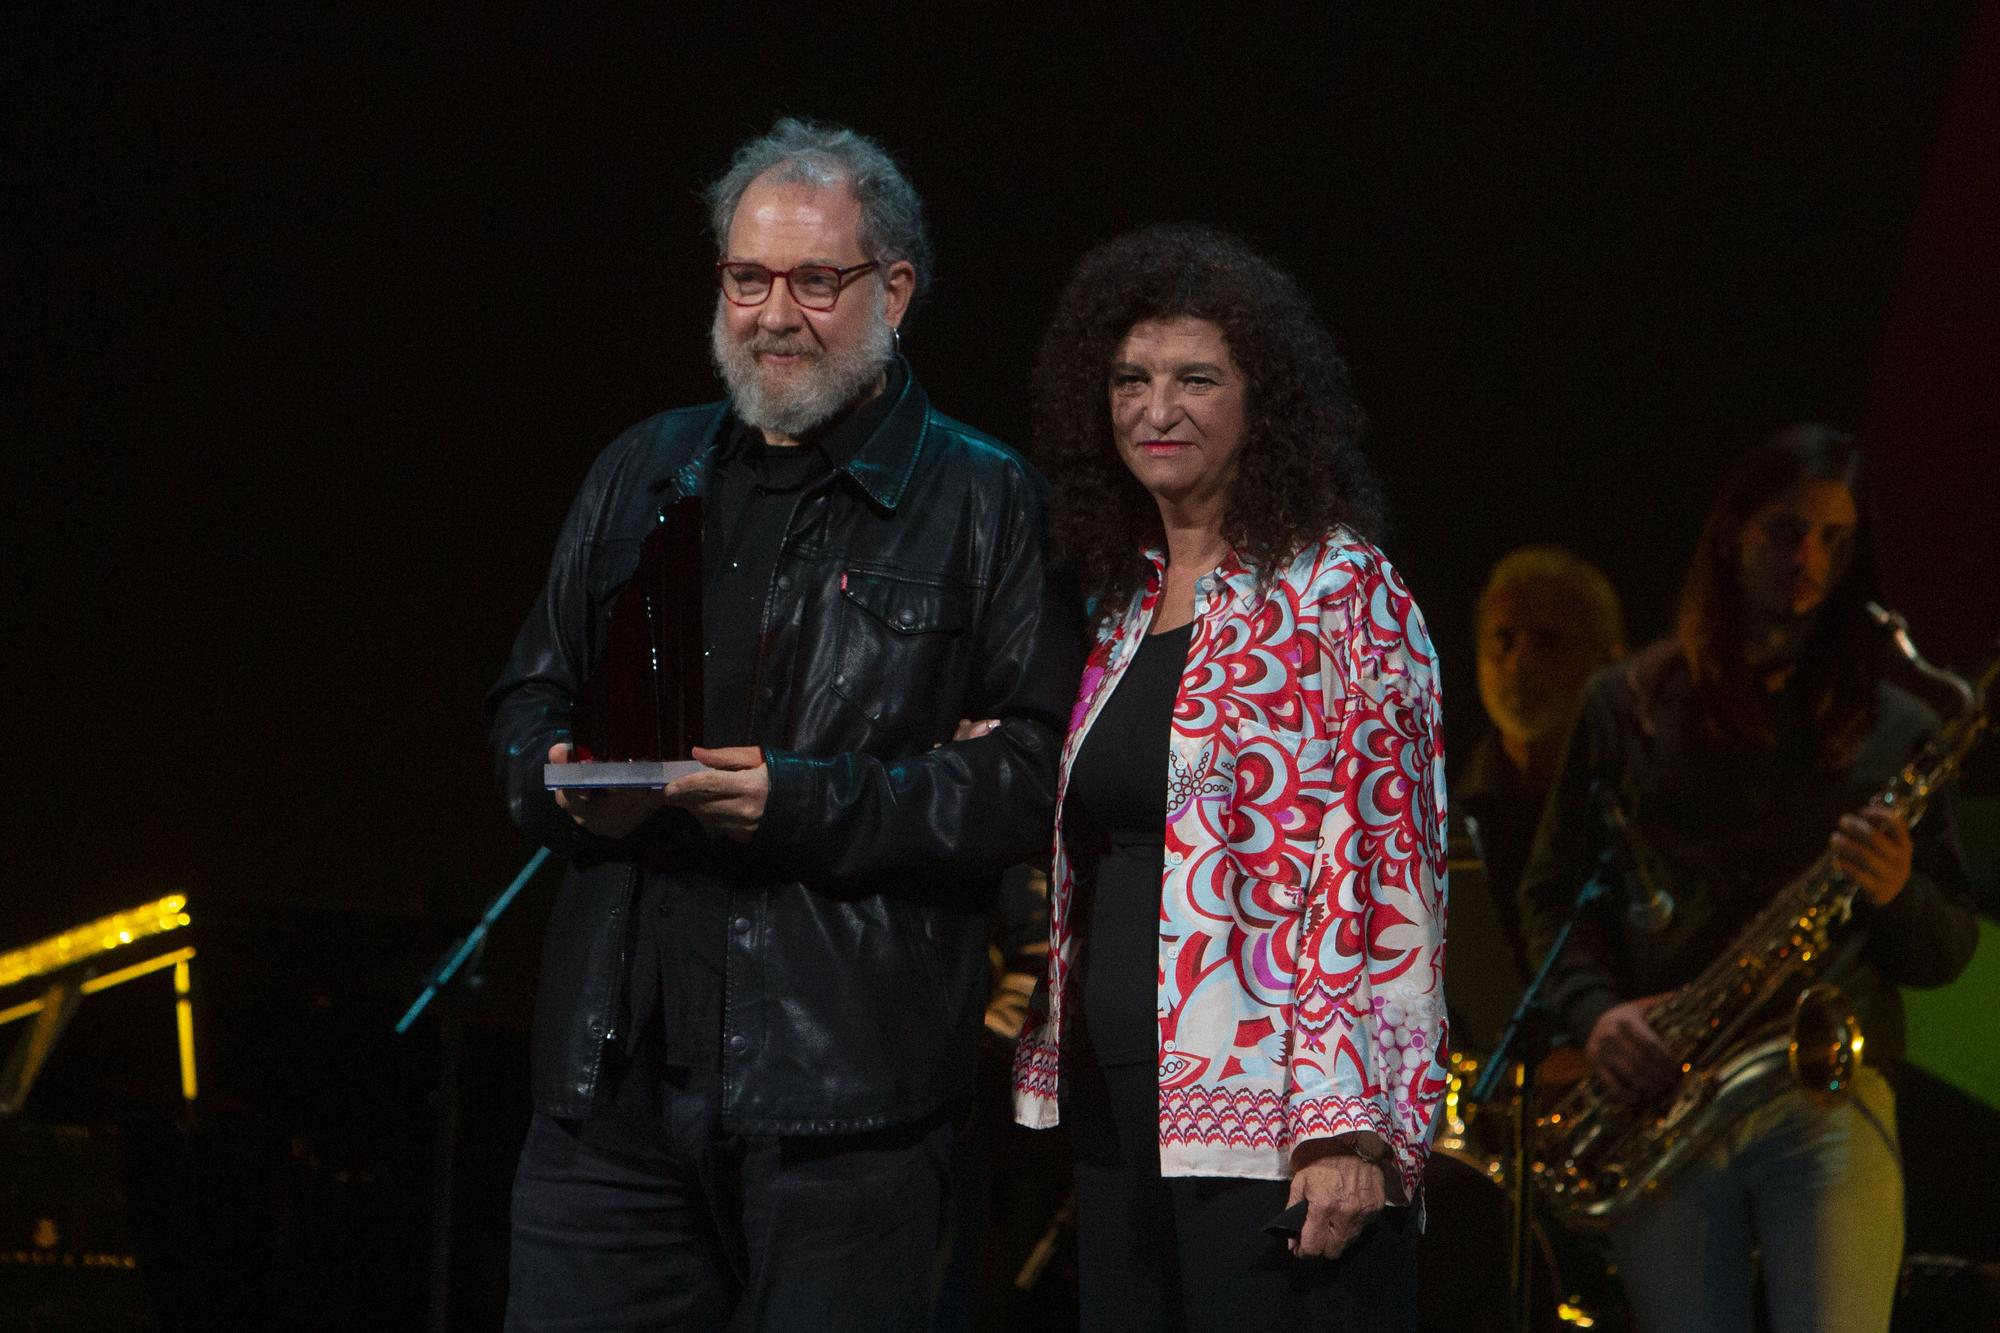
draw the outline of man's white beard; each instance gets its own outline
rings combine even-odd
[[[724,308],[719,300],[710,336],[713,360],[730,393],[736,415],[750,427],[795,440],[835,419],[875,383],[894,354],[894,332],[882,317],[882,296],[878,289],[862,340],[849,349],[823,348],[803,333],[784,338],[757,331],[747,340],[730,335]],[[768,367],[758,362],[757,353],[803,354],[808,360],[789,368]]]

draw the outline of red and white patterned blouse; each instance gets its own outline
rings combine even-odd
[[[1446,905],[1446,800],[1436,657],[1416,603],[1380,551],[1342,529],[1306,551],[1266,588],[1234,555],[1197,585],[1196,620],[1173,714],[1158,951],[1160,1150],[1163,1175],[1286,1178],[1299,1144],[1348,1131],[1373,1130],[1393,1148],[1407,1200],[1416,1198],[1436,1106],[1445,1087],[1444,932]],[[1086,667],[1062,756],[1051,892],[1047,1012],[1031,1014],[1014,1059],[1016,1119],[1035,1128],[1056,1124],[1060,1044],[1074,958],[1073,876],[1059,815],[1078,748],[1136,652],[1159,596],[1165,558],[1155,550],[1149,581],[1119,622],[1102,626]]]

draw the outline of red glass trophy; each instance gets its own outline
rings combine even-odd
[[[544,782],[549,789],[657,788],[703,767],[688,756],[700,740],[704,701],[701,562],[702,499],[695,495],[671,503],[643,544],[637,571],[612,604],[602,658],[582,687],[573,718],[573,753],[577,762],[545,765]]]

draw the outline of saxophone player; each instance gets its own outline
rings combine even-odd
[[[1757,1254],[1770,1328],[1779,1331],[1888,1329],[1902,1247],[1902,1193],[1892,1092],[1876,1065],[1901,1053],[1903,1023],[1897,986],[1942,986],[1964,969],[1977,937],[1968,876],[1946,803],[1914,830],[1870,798],[1939,724],[1932,710],[1882,678],[1882,643],[1865,610],[1877,581],[1860,448],[1852,437],[1820,425],[1798,425],[1771,435],[1731,468],[1705,524],[1682,593],[1675,634],[1594,677],[1562,757],[1520,891],[1530,951],[1539,963],[1607,840],[1591,794],[1608,786],[1628,816],[1631,863],[1673,901],[1668,920],[1641,921],[1620,902],[1599,902],[1581,920],[1551,980],[1550,1001],[1608,1096],[1637,1103],[1662,1096],[1681,1078],[1648,1016],[1656,1003],[1710,964],[1775,892],[1830,847],[1837,867],[1858,885],[1852,962],[1835,978],[1855,1001],[1869,1056],[1843,1105],[1817,1111],[1797,1089],[1783,1091],[1728,1126],[1694,1161],[1610,1230],[1610,1239],[1629,1298],[1648,1333],[1750,1329]]]

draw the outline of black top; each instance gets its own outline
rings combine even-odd
[[[1487,882],[1509,950],[1515,955],[1518,980],[1524,984],[1530,974],[1518,917],[1518,886],[1528,858],[1547,792],[1547,784],[1533,781],[1516,768],[1504,751],[1497,733],[1489,731],[1474,751],[1451,790],[1453,808],[1477,823],[1475,838]]]
[[[1492,1051],[1530,976],[1517,893],[1547,792],[1546,784],[1532,781],[1505,755],[1498,733],[1488,730],[1450,786],[1451,842],[1450,962],[1444,979],[1454,1049],[1479,1055]]]
[[[1076,754],[1068,792],[1072,850],[1083,873],[1082,951],[1079,963],[1083,996],[1077,1039],[1099,1064],[1157,1063],[1158,950],[1171,718],[1191,636],[1190,625],[1146,638]]]
[[[770,631],[753,611],[770,603],[768,592],[800,498],[853,459],[858,448],[878,429],[900,392],[905,372],[898,361],[892,364],[884,392],[795,446],[768,446],[760,431],[735,419],[718,451],[708,485],[705,521],[703,623],[709,651],[705,670],[704,743],[710,746],[750,745],[752,704],[762,670],[761,638]]]
[[[798,499],[807,489],[830,475],[834,467],[819,444],[770,446],[757,431],[741,426],[718,458],[706,513],[703,571],[704,594],[703,623],[708,669],[704,671],[704,743],[712,747],[751,744],[751,706],[757,684],[763,626],[747,609],[763,606]]]
[[[833,476],[880,425],[897,398],[905,372],[895,363],[885,392],[797,445],[768,446],[760,431],[734,419],[717,454],[706,491],[703,552],[704,744],[713,747],[751,745],[752,703],[764,672],[762,641],[768,630],[754,610],[770,603],[767,595],[801,498]],[[725,891],[666,893],[655,877],[647,877],[637,906],[630,986],[630,1045],[640,1061],[716,1069],[720,1059],[722,989],[730,906]]]

